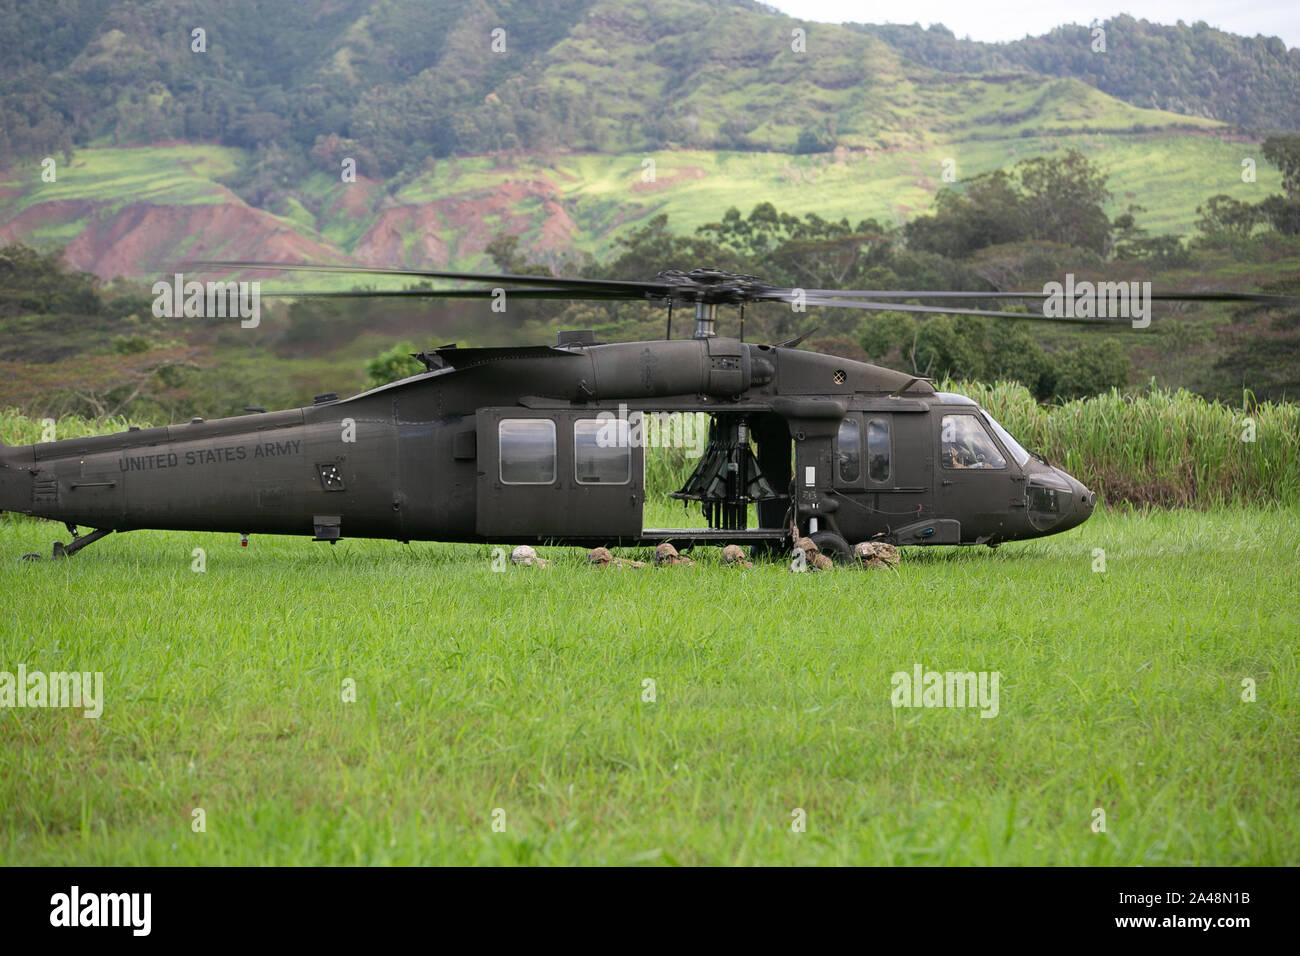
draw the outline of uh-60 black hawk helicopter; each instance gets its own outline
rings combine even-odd
[[[669,306],[664,340],[600,344],[587,332],[561,332],[556,346],[433,349],[416,355],[427,371],[344,399],[326,394],[307,407],[0,449],[0,509],[63,521],[73,539],[53,546],[54,556],[70,555],[115,530],[154,529],[304,535],[331,542],[345,536],[400,540],[601,546],[748,544],[774,549],[808,534],[823,551],[844,559],[851,543],[872,539],[899,545],[990,545],[1062,532],[1088,519],[1097,495],[1069,474],[1026,449],[970,398],[937,391],[926,378],[794,347],[743,342],[744,306],[764,302],[1028,319],[1031,313],[912,304],[905,300],[1044,299],[1047,293],[804,290],[767,285],[752,276],[705,270],[663,272],[646,282],[226,261],[212,268],[344,272],[472,281],[480,287],[283,295],[499,298],[648,300]],[[700,503],[707,528],[644,528],[644,447],[638,441],[608,440],[611,415],[705,412],[709,417],[708,445],[676,499]],[[1151,298],[1287,303],[1290,297],[1240,293],[1165,294]],[[741,339],[718,336],[715,325],[718,306],[739,306]],[[692,337],[672,338],[673,306],[694,307]],[[1127,326],[1129,320],[1049,319]],[[751,503],[759,526],[747,527]]]

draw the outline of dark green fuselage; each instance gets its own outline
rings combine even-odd
[[[928,383],[898,372],[815,352],[744,343],[724,337],[548,348],[438,350],[446,366],[348,398],[302,408],[0,449],[0,508],[103,530],[166,529],[473,542],[627,545],[664,541],[749,542],[787,538],[794,520],[801,534],[815,528],[838,532],[850,543],[876,537],[902,544],[994,543],[1058,532],[1087,519],[1096,496],[1066,474],[1007,445],[970,399],[935,392]],[[702,412],[744,425],[756,448],[756,460],[780,497],[758,502],[759,528],[644,529],[643,449],[632,447],[628,481],[616,485],[584,482],[575,462],[574,423],[636,411]],[[501,421],[554,421],[553,480],[519,484],[504,481],[498,438]],[[987,457],[968,467],[951,467],[942,423],[985,429]],[[856,428],[860,443],[871,433],[877,448],[846,451],[841,440]]]

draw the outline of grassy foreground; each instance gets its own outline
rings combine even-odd
[[[493,570],[491,548],[346,541],[335,547],[263,536],[241,550],[234,536],[148,532],[111,537],[65,562],[18,563],[17,554],[47,550],[59,526],[28,520],[0,523],[0,669],[103,671],[106,703],[98,721],[64,709],[0,709],[0,864],[760,863],[977,864],[1294,864],[1300,861],[1296,568],[1300,562],[1300,510],[1102,513],[1068,535],[1000,548],[909,550],[898,571],[792,575],[777,564],[727,570],[708,552],[694,568],[598,571],[578,552],[552,549],[550,568]],[[890,674],[923,668],[1001,672],[999,716],[984,720],[975,709],[893,709]],[[206,571],[193,571],[194,548],[206,549]],[[792,832],[794,810],[806,811],[806,832]],[[1105,832],[1093,832],[1095,807],[1105,810]],[[1242,701],[1245,678],[1256,682],[1256,700]],[[205,811],[206,832],[194,832],[194,809]],[[346,680],[355,681],[356,702],[342,701]]]

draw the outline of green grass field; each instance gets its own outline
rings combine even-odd
[[[66,561],[18,562],[23,551],[47,551],[60,526],[26,519],[0,522],[5,585],[0,590],[0,669],[103,671],[106,703],[98,721],[64,709],[0,709],[0,864],[680,863],[685,864],[1298,864],[1297,762],[1300,510],[1101,512],[1075,532],[991,550],[909,549],[898,571],[792,575],[779,564],[728,570],[709,552],[692,568],[595,570],[578,551],[550,549],[551,567],[494,569],[489,547],[347,541],[336,546],[258,536],[243,550],[234,536],[149,532],[110,537]],[[986,720],[972,709],[893,709],[890,674],[924,669],[1000,672],[999,716]],[[194,547],[206,549],[206,572],[192,571]],[[806,811],[806,832],[792,832],[794,810]],[[193,832],[194,809],[205,811],[206,832]],[[1092,832],[1096,807],[1105,810],[1105,832]],[[1256,682],[1255,701],[1242,701],[1244,679]],[[355,681],[355,702],[342,701],[347,680]]]

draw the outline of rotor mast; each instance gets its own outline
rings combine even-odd
[[[695,305],[695,327],[693,339],[706,339],[716,337],[716,318],[717,304],[713,303],[697,301]]]

